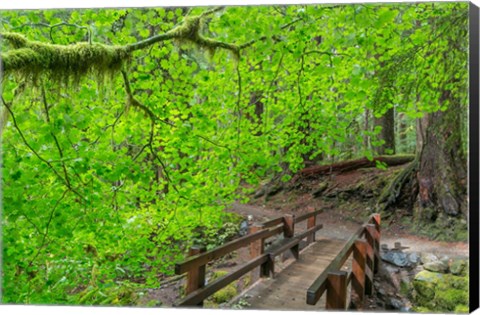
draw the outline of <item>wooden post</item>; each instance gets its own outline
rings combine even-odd
[[[344,271],[335,271],[328,274],[326,305],[326,310],[346,310],[347,284],[347,277],[348,273]]]
[[[284,218],[284,225],[283,223],[284,231],[284,238],[290,238],[294,236],[294,235],[295,215],[289,214],[285,214],[283,218]],[[287,253],[286,252],[281,254],[281,259],[283,263],[288,257],[289,257]]]
[[[373,277],[375,261],[375,242],[374,235],[376,234],[376,230],[375,225],[367,224],[365,227],[365,233],[367,245],[366,256],[366,268],[365,291],[365,295],[373,295]]]
[[[380,256],[380,234],[381,236],[380,228],[381,218],[380,214],[374,214],[373,216],[376,233],[375,238],[374,236],[375,241],[375,245],[374,249],[375,253],[374,272],[375,273],[379,272],[378,271],[379,265],[381,261]]]
[[[287,237],[289,238],[294,236],[294,225],[295,215],[289,214],[285,214],[284,217],[284,237],[287,238]]]
[[[191,270],[187,274],[187,278],[186,295],[187,295],[196,290],[204,287],[205,283],[205,278],[206,264],[199,267]],[[192,246],[189,251],[189,256],[194,256],[202,253],[206,251],[205,246]],[[197,305],[203,306],[203,301]]]
[[[316,215],[312,216],[313,217],[308,218],[307,223],[307,230],[314,227],[316,224]],[[307,237],[307,245],[313,242],[315,242],[315,233],[311,234]],[[309,209],[311,213],[315,211],[315,207],[314,209],[313,207]]]
[[[354,246],[353,251],[352,272],[353,276],[352,281],[352,292],[355,296],[351,298],[355,305],[356,309],[363,309],[365,293],[365,276],[366,260],[367,242],[364,240],[356,240]]]
[[[259,239],[255,241],[253,241],[250,245],[250,255],[251,259],[253,259],[263,254],[264,250],[264,239]],[[268,265],[262,265],[261,268],[256,268],[252,271],[251,276],[251,283],[253,283],[257,281],[260,276],[266,276],[264,275],[269,276],[269,270]],[[252,234],[257,232],[263,229],[263,225],[255,224],[249,227],[249,234]]]

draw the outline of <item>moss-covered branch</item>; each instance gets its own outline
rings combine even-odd
[[[166,33],[154,36],[139,42],[125,46],[126,50],[129,52],[142,49],[159,42],[174,39],[181,42],[183,41],[190,42],[210,51],[213,51],[218,48],[229,50],[237,56],[238,56],[240,49],[238,45],[227,43],[204,37],[201,33],[201,28],[204,18],[216,12],[220,11],[224,7],[219,7],[204,12],[200,15],[196,16],[186,17],[181,24]]]
[[[58,45],[29,40],[21,34],[13,33],[0,33],[3,39],[7,41],[13,48],[1,54],[1,67],[6,74],[13,74],[22,76],[26,78],[35,80],[42,74],[46,74],[55,81],[68,83],[71,79],[78,80],[82,77],[90,73],[102,78],[105,74],[111,74],[121,69],[124,62],[130,56],[125,47],[104,45],[99,43],[80,43],[72,45]]]
[[[40,75],[45,74],[57,82],[69,83],[72,78],[76,82],[82,77],[89,74],[102,78],[107,74],[112,74],[118,72],[129,58],[133,51],[140,50],[162,41],[173,40],[180,42],[190,42],[213,53],[218,48],[231,51],[235,56],[239,56],[239,46],[205,37],[201,34],[201,28],[204,18],[222,9],[222,6],[207,11],[197,16],[186,17],[180,25],[165,33],[154,36],[145,40],[123,46],[106,45],[98,43],[79,43],[71,45],[58,45],[29,40],[21,34],[10,32],[0,32],[0,36],[9,44],[12,49],[0,54],[1,61],[0,66],[6,74],[14,74],[35,81]]]

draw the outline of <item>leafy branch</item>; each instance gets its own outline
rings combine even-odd
[[[49,161],[44,158],[30,145],[18,124],[14,113],[11,108],[11,105],[6,102],[2,96],[0,96],[0,100],[1,99],[4,106],[7,110],[12,118],[13,125],[22,140],[24,144],[37,158],[48,166],[53,172],[67,187],[71,191],[83,200],[85,200],[84,196],[77,192],[75,188],[71,185],[69,181],[60,174],[53,166],[50,161]]]

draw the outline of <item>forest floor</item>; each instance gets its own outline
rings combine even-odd
[[[234,203],[228,211],[234,212],[244,217],[253,216],[253,222],[261,222],[287,214],[294,214],[299,215],[313,209],[323,209],[322,213],[317,216],[317,222],[323,223],[323,228],[317,232],[318,236],[347,239],[363,224],[374,210],[376,200],[391,178],[406,166],[395,166],[385,170],[374,168],[359,169],[342,174],[322,176],[312,179],[300,179],[292,183],[288,183],[278,192],[270,196],[268,187],[263,188],[266,193],[247,204]],[[431,240],[416,233],[408,209],[398,209],[387,217],[382,217],[381,244],[386,244],[390,248],[394,248],[395,243],[400,243],[403,252],[429,252],[439,256],[458,257],[468,257],[469,247],[467,242],[445,242]],[[149,299],[161,300],[163,306],[171,306],[179,296],[184,280],[169,283],[158,289],[151,289],[148,295]],[[213,272],[217,270],[229,271],[249,259],[248,249],[242,249],[232,256],[215,263],[207,268]],[[373,311],[380,311],[386,309],[377,301],[371,299],[367,308]],[[385,291],[394,294],[392,286],[384,281],[378,285]]]

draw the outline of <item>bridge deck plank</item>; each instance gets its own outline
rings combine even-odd
[[[247,291],[240,297],[246,301],[251,305],[247,308],[254,309],[283,310],[320,310],[325,308],[325,299],[324,295],[316,305],[310,305],[306,304],[306,291],[316,278],[322,272],[341,250],[346,241],[336,239],[320,238],[308,247],[300,254],[300,259],[292,263],[292,260],[286,261],[282,270],[276,270],[275,279],[268,278],[262,279],[253,286]],[[275,266],[282,267],[282,263],[280,262]],[[344,266],[350,266],[349,261]]]

